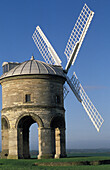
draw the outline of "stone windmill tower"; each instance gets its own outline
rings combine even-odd
[[[0,82],[2,86],[2,109],[1,113],[2,127],[2,158],[6,157],[11,159],[26,158],[30,158],[29,151],[29,128],[33,123],[37,122],[38,126],[38,130],[39,152],[38,158],[66,157],[65,146],[65,113],[63,99],[63,85],[65,81],[65,78],[62,67],[49,65],[43,62],[35,60],[32,56],[31,60],[20,63],[6,63],[8,62],[3,63],[3,74],[0,79]]]

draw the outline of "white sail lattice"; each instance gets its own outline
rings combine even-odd
[[[86,112],[91,120],[93,124],[99,133],[100,128],[104,121],[103,119],[93,104],[87,95],[78,79],[74,71],[72,78],[71,77],[71,81],[74,87],[77,92],[77,93],[80,97],[81,99],[81,103]]]
[[[61,65],[61,61],[58,56],[57,54],[49,42],[39,26],[37,26],[35,32],[34,32],[32,37],[35,43],[41,54],[46,62],[46,63],[54,65]]]
[[[76,43],[80,42],[79,43],[79,45],[73,60],[72,63],[73,65],[75,61],[80,48],[82,43],[87,31],[89,26],[94,14],[94,12],[90,10],[88,6],[85,4],[78,18],[72,31],[69,39],[66,46],[64,53],[66,55],[68,63],[67,61],[67,66],[68,64],[69,60],[70,62],[70,58],[71,58],[75,48]]]
[[[69,91],[66,86],[67,85],[63,85],[63,93],[64,99],[65,99],[69,92]]]

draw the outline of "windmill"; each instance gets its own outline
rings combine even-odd
[[[73,65],[75,61],[81,46],[85,36],[90,24],[94,14],[94,12],[90,10],[88,6],[85,4],[78,18],[72,31],[69,39],[66,46],[64,53],[65,54],[67,58],[67,62],[64,72],[67,83],[78,100],[82,105],[93,124],[99,133],[99,131],[101,126],[104,121],[103,119],[91,101],[87,95],[81,84],[78,79],[75,72],[73,74],[72,78],[70,79],[67,75],[71,65]],[[49,42],[39,26],[37,26],[35,32],[34,32],[32,37],[36,45],[47,64],[57,65],[61,66],[61,61],[57,54]],[[64,98],[65,98],[68,92],[66,87],[64,84]]]

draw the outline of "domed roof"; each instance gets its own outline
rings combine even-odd
[[[0,80],[5,78],[14,76],[29,75],[47,75],[47,74],[51,75],[55,75],[63,77],[65,77],[63,70],[64,69],[60,66],[51,65],[47,64],[44,62],[36,60],[34,58],[30,58],[32,59],[19,64],[9,71],[3,74],[0,78]]]

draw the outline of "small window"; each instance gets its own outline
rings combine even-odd
[[[59,95],[56,95],[56,103],[59,104],[61,103],[61,100]]]
[[[31,100],[31,95],[30,94],[26,94],[25,97],[25,102],[30,102]]]

